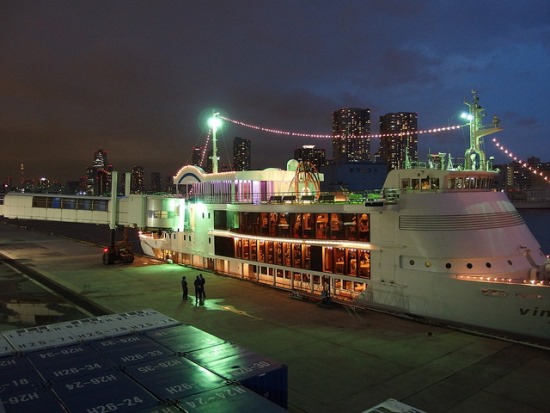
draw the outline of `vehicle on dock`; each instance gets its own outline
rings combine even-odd
[[[103,255],[102,260],[105,265],[110,265],[114,264],[118,262],[126,264],[134,263],[134,254],[132,251],[131,244],[127,241],[120,241],[112,245],[103,249]]]

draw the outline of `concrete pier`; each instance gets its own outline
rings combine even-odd
[[[538,348],[419,323],[372,311],[355,311],[342,307],[322,308],[311,302],[291,299],[288,292],[173,264],[168,264],[144,257],[136,257],[135,264],[104,266],[101,259],[102,252],[99,246],[24,229],[8,224],[0,224],[0,253],[65,289],[96,305],[100,309],[114,313],[150,308],[288,365],[289,377],[289,411],[298,413],[361,412],[387,399],[392,398],[430,413],[445,412],[507,412],[540,413],[550,411],[550,350]],[[195,305],[193,281],[200,272],[206,280],[206,301],[204,305]],[[182,301],[180,283],[181,276],[187,276],[190,296],[188,301]]]

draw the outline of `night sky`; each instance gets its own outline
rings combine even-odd
[[[342,107],[358,107],[371,109],[372,133],[377,134],[379,116],[389,112],[418,112],[419,129],[460,124],[459,115],[472,89],[477,90],[489,124],[493,115],[499,115],[504,131],[495,136],[522,159],[535,155],[550,162],[549,128],[543,125],[550,111],[550,2],[546,0],[391,1],[202,0],[194,1],[39,1],[1,0],[0,7],[0,123],[1,150],[0,179],[10,175],[18,181],[20,163],[24,163],[27,178],[45,177],[62,181],[77,180],[92,163],[94,150],[105,148],[116,171],[126,172],[136,165],[144,166],[146,173],[172,174],[191,161],[191,147],[204,144],[206,117],[213,109],[230,118],[270,128],[309,133],[331,134],[331,112]],[[283,167],[295,148],[307,143],[327,148],[331,158],[330,140],[295,138],[267,134],[225,123],[219,135],[221,163],[228,163],[234,136],[252,139],[252,168]],[[468,137],[461,130],[420,137],[419,150],[422,161],[428,151],[451,152],[456,159],[462,157]],[[487,153],[503,163],[506,159],[490,141],[486,142]],[[373,150],[378,149],[378,141],[373,139]]]

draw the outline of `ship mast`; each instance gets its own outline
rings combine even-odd
[[[218,172],[218,165],[217,142],[217,131],[221,125],[221,120],[219,116],[219,113],[214,111],[212,117],[207,121],[212,131],[212,142],[213,146],[212,163],[212,173],[217,174]]]
[[[472,89],[473,103],[464,102],[469,108],[469,112],[466,117],[470,122],[470,146],[465,153],[465,170],[482,170],[486,171],[490,169],[489,163],[487,162],[486,155],[483,149],[483,137],[493,133],[499,132],[503,129],[500,126],[500,121],[498,117],[494,115],[492,125],[483,125],[482,120],[485,109],[478,104],[479,98],[476,91]]]

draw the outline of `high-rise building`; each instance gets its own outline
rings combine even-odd
[[[202,168],[203,159],[204,147],[200,146],[193,146],[192,149],[192,165],[201,166]]]
[[[233,170],[238,171],[243,171],[251,169],[251,144],[250,140],[245,138],[235,137],[233,143]]]
[[[522,190],[536,188],[546,186],[547,182],[543,177],[550,174],[550,162],[541,162],[540,158],[532,156],[527,159],[527,167],[523,166],[523,163],[515,161],[510,163],[505,166],[506,174],[506,185],[508,189],[518,190]]]
[[[369,161],[371,156],[370,149],[370,109],[348,108],[343,108],[333,112],[332,128],[333,136],[332,140],[333,154],[334,163],[363,162]]]
[[[303,145],[303,146],[294,150],[294,159],[295,159],[301,162],[308,162],[314,165],[317,171],[321,171],[320,170],[325,164],[325,149],[317,148],[313,145]]]
[[[165,183],[164,192],[171,193],[173,193],[172,194],[176,192],[175,189],[176,189],[173,181],[174,176],[170,175],[165,177]]]
[[[107,165],[109,165],[108,160],[108,155],[106,151],[102,148],[99,148],[94,154],[93,167],[95,170],[99,170],[106,169]]]
[[[162,186],[161,173],[159,172],[152,172],[151,175],[151,190],[154,194],[155,193],[163,192]]]
[[[145,193],[145,177],[144,168],[140,166],[134,166],[131,173],[130,193],[141,194]]]
[[[113,166],[108,162],[107,153],[101,148],[94,153],[93,165],[87,169],[87,193],[91,195],[100,195],[109,194],[111,190],[112,176]]]
[[[418,161],[418,151],[417,147],[418,143],[417,114],[409,112],[400,112],[398,113],[388,113],[380,117],[380,135],[389,135],[380,137],[380,156],[383,162],[387,164],[389,169],[397,169],[409,166],[412,163]]]

